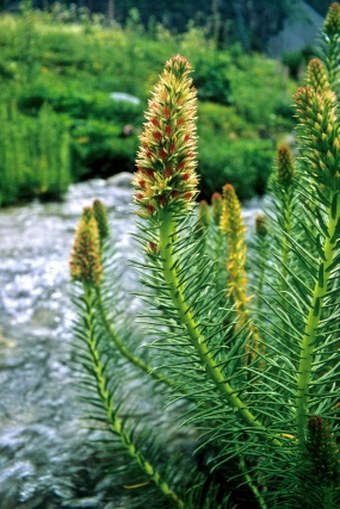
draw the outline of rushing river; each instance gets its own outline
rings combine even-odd
[[[96,198],[100,198],[108,208],[111,222],[124,252],[129,244],[132,212],[131,204],[130,175],[120,174],[107,181],[95,180],[73,186],[62,203],[33,203],[27,206],[8,208],[0,211],[0,449],[0,509],[119,509],[113,502],[103,502],[111,480],[96,475],[97,470],[91,467],[96,461],[96,449],[82,420],[83,413],[79,405],[72,363],[74,348],[71,327],[73,315],[70,302],[68,261],[75,226],[84,205],[88,205]],[[248,216],[253,214],[254,207],[247,210]]]

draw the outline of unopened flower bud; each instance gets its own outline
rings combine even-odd
[[[226,234],[227,242],[227,268],[229,275],[229,294],[233,296],[238,309],[242,309],[248,300],[246,294],[247,278],[245,270],[246,254],[245,232],[246,230],[243,219],[240,203],[233,187],[231,184],[226,184],[223,188],[223,201],[221,218],[220,223],[220,229]]]
[[[219,225],[220,223],[222,212],[222,197],[220,193],[216,192],[215,191],[212,195],[211,199],[212,213],[215,224]]]
[[[263,214],[259,213],[258,213],[255,218],[255,229],[257,236],[263,238],[268,234],[268,230],[266,222],[266,218]]]
[[[317,58],[313,58],[309,63],[307,69],[307,84],[311,86],[316,92],[321,93],[331,90],[330,85],[328,79],[327,72],[323,63]]]
[[[84,210],[77,227],[70,262],[71,279],[92,285],[99,286],[102,278],[102,270],[99,233],[98,224],[94,216],[93,210],[87,206]]]
[[[333,187],[338,188],[339,170],[340,158],[338,148],[340,133],[340,126],[338,115],[337,101],[334,92],[328,91],[321,94],[314,90],[311,86],[307,85],[308,86],[299,88],[294,97],[295,98],[297,114],[299,119],[299,125],[298,129],[303,137],[305,149],[304,156],[305,160],[308,160],[311,173],[321,183],[326,183],[328,187]]]
[[[340,3],[336,2],[334,2],[330,6],[325,19],[324,26],[323,28],[325,33],[330,37],[334,36],[339,35],[340,31]]]
[[[94,200],[93,205],[92,204],[94,216],[98,224],[98,227],[101,244],[103,242],[105,238],[109,236],[109,226],[108,222],[107,211],[105,207],[102,202],[98,199]]]
[[[276,172],[278,181],[285,187],[290,186],[294,179],[295,173],[294,163],[293,158],[291,151],[287,145],[283,145],[278,148],[277,152],[276,165]]]
[[[206,200],[201,200],[199,203],[199,224],[205,227],[208,227],[211,221],[210,212],[209,206]]]
[[[241,206],[235,191],[231,184],[226,184],[223,188],[223,198],[222,213],[220,222],[220,226],[222,231],[228,234],[234,235],[235,234],[239,235],[243,235],[245,231],[245,227],[242,216]]]

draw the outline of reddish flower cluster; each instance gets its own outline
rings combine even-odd
[[[177,55],[168,61],[150,100],[143,131],[140,137],[140,147],[136,161],[137,169],[133,182],[136,190],[134,198],[144,216],[153,216],[163,210],[185,211],[192,206],[197,190],[196,160],[197,144],[195,119],[196,113],[196,92],[193,87],[190,75],[192,69],[188,61],[183,57]]]

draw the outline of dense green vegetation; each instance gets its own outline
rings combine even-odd
[[[64,0],[60,2],[68,7],[68,13],[64,17],[71,18],[75,17],[77,10],[81,9],[83,15],[99,14],[124,25],[128,18],[132,9],[138,9],[143,26],[149,28],[156,23],[160,23],[167,28],[179,32],[187,31],[188,24],[194,21],[196,25],[207,28],[211,36],[216,38],[220,45],[240,42],[245,50],[264,50],[268,39],[282,28],[287,17],[293,12],[299,17],[301,8],[299,0],[278,0],[274,2],[270,0],[188,0],[184,2],[180,0],[160,0],[156,2],[152,0]],[[310,6],[316,11],[324,16],[330,4],[329,0],[308,0],[302,3]],[[44,9],[49,8],[55,9],[56,0],[29,0],[35,8]],[[18,0],[0,0],[0,10],[15,11],[18,7]]]
[[[67,12],[60,9],[49,13],[30,10],[29,6],[18,15],[2,14],[0,18],[0,91],[1,111],[15,111],[15,121],[11,121],[5,113],[0,114],[0,138],[1,154],[14,150],[25,162],[14,172],[8,162],[11,158],[2,156],[0,164],[1,179],[0,198],[2,204],[10,203],[22,197],[37,196],[56,196],[65,190],[67,182],[95,176],[105,177],[124,170],[132,171],[149,90],[162,68],[163,62],[176,53],[181,53],[192,61],[195,71],[195,81],[200,101],[198,114],[199,156],[202,195],[210,195],[212,191],[217,190],[228,180],[233,184],[242,199],[264,192],[277,140],[291,130],[291,84],[286,77],[286,70],[277,62],[269,60],[258,54],[245,54],[237,44],[221,51],[203,28],[192,27],[182,35],[174,35],[156,23],[147,32],[140,23],[138,13],[132,11],[124,29],[117,26],[106,27],[78,12],[77,23],[65,21]],[[59,150],[53,150],[48,159],[49,171],[43,167],[41,151],[30,152],[33,143],[25,130],[38,137],[39,128],[44,131],[42,137]],[[123,92],[139,98],[138,104],[127,101],[115,100],[110,95],[115,92]],[[51,122],[41,122],[42,110],[51,114]],[[65,162],[58,177],[54,169],[59,163],[60,158]]]

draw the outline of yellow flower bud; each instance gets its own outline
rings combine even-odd
[[[295,171],[293,157],[291,151],[288,146],[283,145],[278,148],[277,152],[276,165],[276,172],[278,181],[285,187],[287,187],[291,184],[293,180],[295,175]]]
[[[99,233],[98,224],[94,216],[93,210],[88,207],[84,208],[76,232],[70,262],[71,279],[92,285],[99,286],[102,278],[102,270]]]

